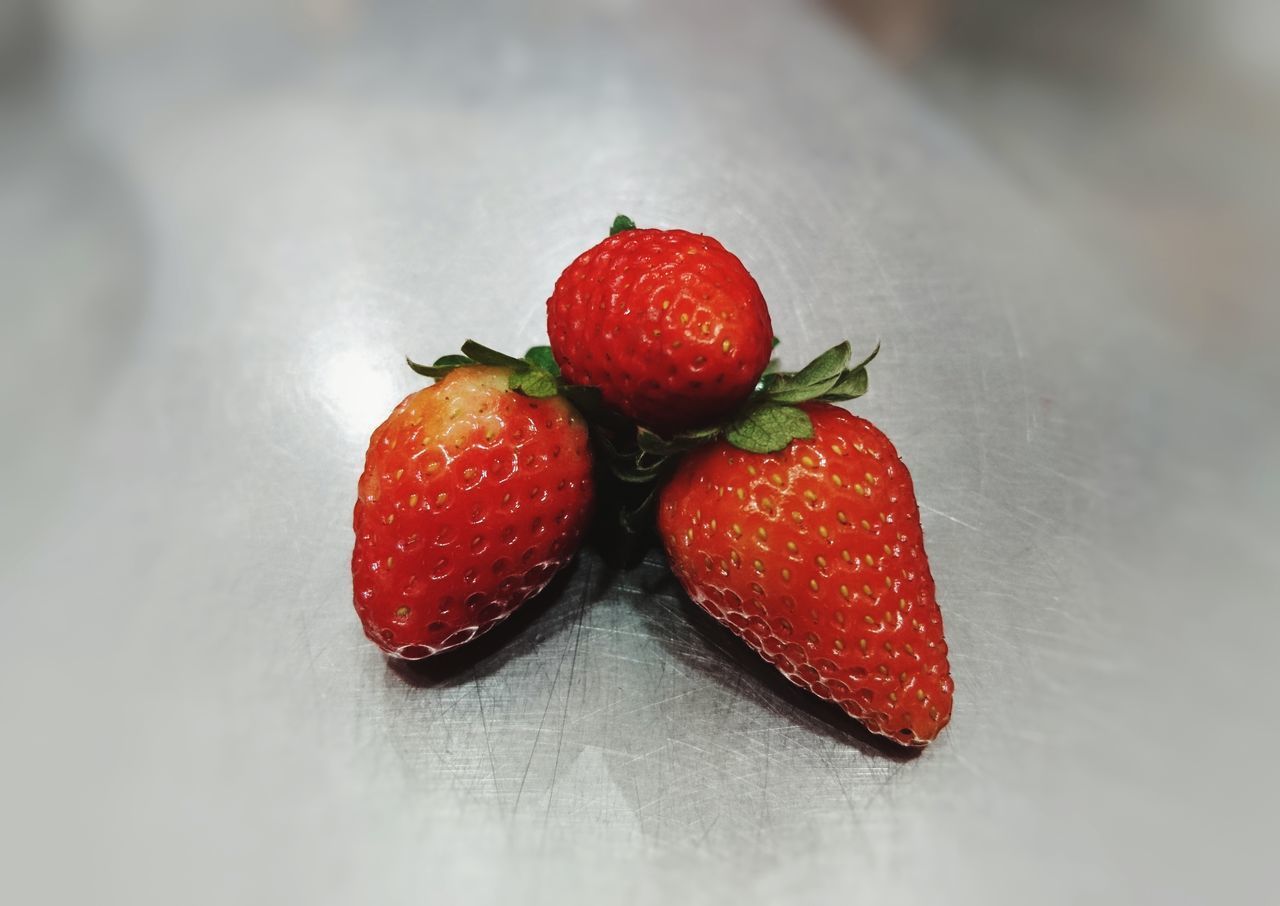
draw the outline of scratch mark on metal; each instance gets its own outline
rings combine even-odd
[[[529,755],[513,805],[513,813],[517,811],[528,777],[548,715],[565,659],[563,654],[557,664],[556,671],[548,688],[546,704],[531,746]]]
[[[707,826],[702,836],[699,841],[699,847],[704,846],[711,832],[717,824],[723,812],[718,812],[712,820]]]
[[[499,795],[499,789],[496,762],[492,745],[492,738],[489,731],[483,695],[480,682],[477,680],[472,683],[476,693],[483,732],[488,753],[495,796]]]
[[[920,504],[920,508],[928,511],[974,531],[979,532],[982,531],[977,527],[945,512],[924,504]]]
[[[579,607],[576,622],[576,630],[573,644],[563,713],[557,743],[555,758],[548,787],[548,795],[544,823],[550,820],[551,807],[561,758],[573,691],[573,682],[582,639],[583,628],[589,597],[589,589],[593,586],[592,575],[592,566],[588,564],[584,583],[581,590]]]

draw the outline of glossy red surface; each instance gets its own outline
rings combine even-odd
[[[545,586],[575,553],[590,515],[593,492],[588,434],[579,414],[561,398],[533,399],[506,389],[507,371],[493,368],[463,368],[406,398],[372,435],[354,513],[355,544],[352,562],[355,607],[369,638],[390,654],[415,660],[461,645],[492,628]]]
[[[549,342],[566,378],[573,383],[599,387],[606,402],[641,424],[665,434],[721,418],[751,392],[770,357],[773,329],[761,290],[741,262],[712,238],[680,230],[627,230],[608,238],[578,257],[561,275],[547,304]]]
[[[690,453],[661,497],[659,523],[673,569],[692,599],[797,684],[837,704],[872,730],[907,745],[922,745],[935,737],[951,717],[953,687],[933,579],[929,570],[911,478],[888,439],[869,422],[828,404],[807,404],[815,431],[812,440],[796,440],[779,454],[751,454],[721,442]]]

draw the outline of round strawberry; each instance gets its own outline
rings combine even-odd
[[[739,260],[711,237],[677,230],[623,229],[579,256],[560,277],[547,304],[549,338],[555,359],[568,383],[598,387],[605,402],[639,424],[665,435],[711,422],[743,402],[756,385],[771,356],[772,329],[765,301],[757,284]]]
[[[870,423],[828,403],[809,402],[788,411],[811,422],[779,452],[753,454],[722,440],[688,453],[660,497],[658,523],[673,569],[691,598],[797,684],[837,704],[871,730],[913,747],[933,740],[950,719],[953,689],[939,608],[923,544],[919,514],[911,479],[889,439]]]
[[[355,545],[352,561],[355,606],[367,635],[387,653],[416,660],[458,646],[492,628],[538,591],[574,556],[590,515],[593,493],[587,428],[576,410],[559,396],[532,397],[510,388],[528,376],[508,368],[467,365],[450,369],[419,368],[424,373],[446,372],[440,382],[409,395],[372,434],[354,512]]]

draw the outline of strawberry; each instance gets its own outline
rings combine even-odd
[[[569,384],[598,387],[604,402],[635,422],[664,435],[705,424],[741,404],[753,390],[769,360],[773,341],[770,318],[761,290],[740,261],[713,238],[680,230],[636,229],[628,219],[619,216],[611,236],[580,255],[561,275],[547,303],[549,340],[556,360]]]
[[[953,687],[933,581],[925,553],[918,509],[910,475],[888,438],[871,423],[827,402],[809,401],[792,407],[766,403],[739,441],[760,451],[776,447],[778,421],[794,421],[773,452],[751,452],[733,444],[734,434],[687,453],[659,497],[658,524],[673,570],[691,598],[795,683],[836,704],[873,731],[908,746],[921,746],[934,739],[951,717]]]
[[[417,370],[442,380],[408,396],[372,434],[354,512],[355,545],[352,561],[355,606],[368,636],[385,651],[400,658],[418,659],[461,645],[496,625],[537,592],[574,556],[589,518],[593,499],[592,464],[586,425],[575,409],[557,394],[554,379],[542,369],[470,344],[470,356],[450,356]]]

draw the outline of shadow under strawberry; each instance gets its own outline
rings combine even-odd
[[[796,686],[690,600],[666,566],[664,555],[655,553],[631,574],[639,593],[633,603],[651,633],[674,658],[736,694],[742,694],[743,677],[770,711],[794,721],[797,726],[842,744],[853,746],[865,754],[885,757],[900,763],[912,762],[924,749],[903,746],[868,730],[834,704],[825,701]],[[703,657],[690,651],[687,641],[692,633],[713,657]],[[687,625],[673,628],[674,620]]]
[[[591,605],[607,586],[611,574],[594,556],[587,554],[576,558],[571,564],[555,576],[544,590],[517,609],[512,615],[490,631],[469,643],[426,659],[413,661],[389,657],[385,658],[388,670],[408,685],[424,689],[456,687],[496,673],[513,658],[529,653],[561,629],[567,629],[576,618],[581,607]]]

